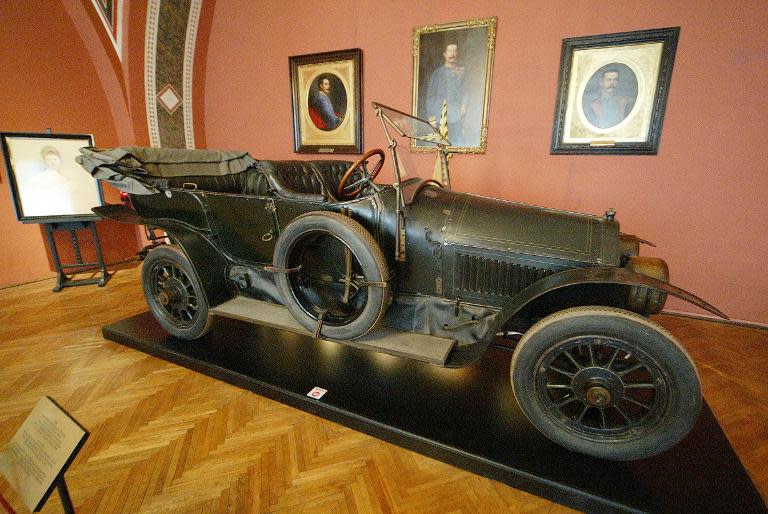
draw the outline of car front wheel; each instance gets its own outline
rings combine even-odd
[[[700,381],[694,365],[687,353],[669,332],[644,317],[624,310],[604,307],[579,307],[558,312],[543,319],[529,330],[518,343],[511,364],[512,387],[522,410],[535,427],[550,439],[571,450],[610,460],[636,460],[656,455],[678,443],[692,428],[702,405]]]

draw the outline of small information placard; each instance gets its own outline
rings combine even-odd
[[[306,395],[314,399],[318,399],[322,398],[325,393],[327,393],[327,390],[319,387],[315,387]]]
[[[86,440],[89,433],[51,399],[44,396],[37,404],[9,443],[0,451],[0,472],[19,495],[27,508],[31,511],[40,510],[57,483],[57,479],[62,475]]]

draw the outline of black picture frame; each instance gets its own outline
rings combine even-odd
[[[551,154],[657,154],[673,69],[680,27],[665,28],[563,39],[551,150]]]
[[[294,56],[289,57],[290,79],[291,83],[294,144],[294,152],[300,153],[361,154],[363,149],[362,132],[362,50],[360,48]]]
[[[0,140],[17,220],[23,223],[51,223],[99,220],[99,216],[92,212],[92,208],[104,205],[103,194],[99,181],[90,176],[74,159],[80,147],[95,145],[92,134],[66,134],[19,132],[0,132]],[[58,157],[58,164],[48,165],[47,161],[50,155]]]

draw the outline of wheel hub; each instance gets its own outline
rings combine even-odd
[[[168,281],[158,293],[158,301],[165,307],[181,303],[184,298],[184,291],[180,284],[175,281]]]
[[[586,390],[586,398],[589,403],[594,406],[599,407],[604,406],[610,404],[611,400],[611,395],[609,391],[605,388],[601,386],[593,386]]]
[[[574,377],[572,384],[574,393],[586,403],[591,406],[604,408],[617,403],[622,397],[624,393],[624,387],[621,378],[614,372],[602,367],[589,367],[581,369]]]

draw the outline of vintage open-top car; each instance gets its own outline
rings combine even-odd
[[[110,150],[83,148],[79,160],[88,172],[130,194],[130,205],[109,205],[94,210],[103,217],[157,228],[167,233],[173,243],[152,248],[143,263],[142,280],[148,305],[161,326],[176,338],[199,339],[210,329],[212,312],[246,318],[362,347],[458,368],[476,362],[496,334],[524,333],[514,349],[510,380],[522,410],[541,432],[567,448],[602,458],[628,460],[653,456],[678,442],[691,429],[702,403],[699,379],[692,360],[672,335],[646,317],[660,311],[669,293],[725,318],[704,300],[668,283],[667,265],[661,259],[638,256],[641,239],[620,233],[612,209],[598,217],[450,191],[446,139],[429,123],[376,103],[372,105],[385,131],[394,171],[394,185],[373,182],[386,158],[383,149],[370,150],[354,163],[336,160],[292,161],[256,160],[241,152],[123,147]],[[402,179],[404,157],[397,148],[397,136],[435,147],[444,180]]]

